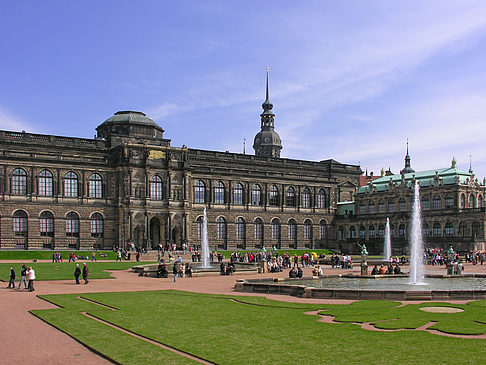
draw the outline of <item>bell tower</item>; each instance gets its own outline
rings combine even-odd
[[[266,98],[263,104],[262,103],[263,113],[260,115],[261,119],[261,130],[255,137],[253,147],[255,151],[255,155],[258,156],[274,157],[279,158],[282,147],[280,137],[274,129],[275,114],[272,112],[273,106],[269,99],[269,68],[267,65],[266,74]]]

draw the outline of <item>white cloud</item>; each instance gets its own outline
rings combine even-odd
[[[13,131],[22,131],[24,130],[30,132],[35,132],[36,128],[31,125],[23,120],[19,117],[12,114],[0,108],[0,129],[4,130]]]

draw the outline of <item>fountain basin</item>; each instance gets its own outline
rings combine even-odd
[[[398,300],[463,300],[486,299],[486,274],[471,274],[458,277],[443,275],[426,276],[427,285],[408,285],[408,277],[404,275],[397,276],[354,276],[328,275],[320,278],[286,279],[267,279],[245,280],[238,281],[235,285],[235,291],[278,294],[309,298],[362,300],[373,299]]]

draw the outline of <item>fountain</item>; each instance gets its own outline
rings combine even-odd
[[[388,261],[392,255],[391,246],[391,241],[390,224],[389,219],[387,216],[386,223],[385,231],[384,246],[384,260],[386,260]]]
[[[412,218],[410,234],[410,263],[409,284],[423,284],[424,271],[423,256],[422,223],[420,201],[420,188],[417,180],[414,189],[414,194],[412,210]]]
[[[201,251],[201,263],[200,268],[210,268],[211,266],[209,260],[209,253],[208,232],[208,227],[207,218],[206,207],[204,207],[203,217],[202,230]]]
[[[423,244],[419,184],[415,182],[410,238],[410,276],[404,275],[367,275],[339,274],[325,275],[321,277],[311,277],[300,279],[288,279],[278,278],[238,280],[234,286],[235,291],[279,294],[310,298],[339,299],[365,300],[370,299],[403,300],[469,300],[486,299],[486,274],[464,274],[459,276],[431,274],[427,275],[427,286],[424,282]],[[389,220],[387,218],[385,244],[385,258],[391,257]],[[366,263],[366,246],[362,244],[362,258]]]

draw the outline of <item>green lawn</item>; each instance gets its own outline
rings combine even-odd
[[[486,333],[485,315],[486,301],[478,301],[465,305],[453,305],[466,309],[463,313],[441,314],[421,312],[416,304],[398,308],[396,302],[378,301],[358,302],[352,305],[324,305],[278,302],[259,297],[229,296],[189,293],[176,291],[149,291],[147,292],[82,294],[82,297],[119,309],[114,311],[83,300],[76,295],[47,295],[41,297],[62,307],[58,309],[31,311],[37,316],[68,333],[83,343],[94,348],[122,364],[159,363],[178,364],[190,361],[175,354],[130,336],[85,316],[84,312],[133,332],[219,364],[352,364],[358,363],[377,364],[439,364],[454,363],[476,364],[483,363],[486,356],[486,340],[444,337],[420,331],[380,332],[364,330],[348,321],[371,321],[398,318],[397,328],[414,328],[424,321],[437,321],[436,328],[459,333]],[[318,315],[304,315],[307,310],[327,310],[323,313],[335,315],[343,323],[329,324],[318,322]]]
[[[73,275],[75,267],[75,263],[64,262],[62,263],[33,263],[25,261],[26,266],[30,266],[35,270],[36,276],[36,280],[75,280]],[[125,262],[89,262],[87,263],[90,273],[89,277],[92,279],[99,279],[112,278],[109,273],[103,270],[123,270],[139,264],[135,261]],[[16,281],[20,280],[21,267],[20,263],[0,263],[0,280],[8,282],[10,273],[9,267],[12,265],[17,274]],[[80,267],[82,268],[82,263],[80,263]],[[144,262],[146,265],[148,262]]]
[[[88,256],[91,260],[92,251],[81,251],[71,250],[67,251],[37,250],[14,250],[10,251],[0,250],[0,260],[35,260],[33,259],[42,260],[52,260],[53,254],[55,252],[61,252],[64,261],[67,261],[71,252],[73,252],[78,256]],[[99,250],[101,251],[96,251],[96,256],[97,260],[116,260],[116,252],[108,250],[103,251]],[[100,257],[100,253],[106,254],[108,256],[105,258]]]

